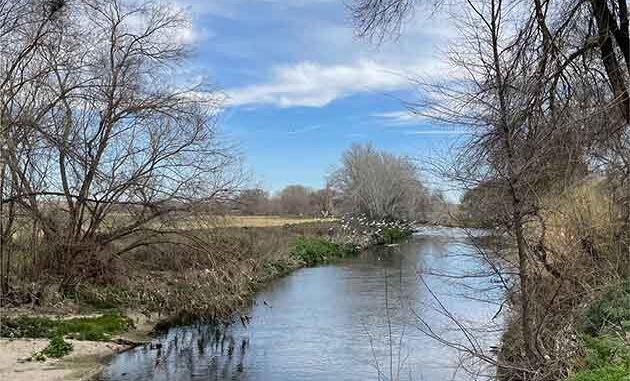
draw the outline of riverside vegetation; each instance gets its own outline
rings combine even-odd
[[[226,227],[203,231],[204,241],[216,250],[223,250],[224,262],[217,264],[203,251],[140,253],[128,260],[128,267],[116,286],[110,285],[86,284],[65,296],[52,291],[50,295],[42,295],[42,300],[55,301],[54,304],[38,306],[40,311],[95,313],[100,316],[55,319],[41,316],[20,316],[3,319],[0,326],[0,337],[17,338],[49,338],[49,347],[32,355],[34,360],[62,357],[72,351],[72,346],[63,339],[107,341],[134,328],[134,321],[117,311],[139,312],[155,318],[155,330],[162,330],[172,325],[186,324],[201,320],[213,322],[230,321],[239,310],[246,307],[257,289],[271,280],[289,273],[301,267],[320,265],[356,255],[369,246],[396,242],[411,236],[413,224],[400,222],[372,221],[362,216],[345,218],[340,221],[308,222],[282,226],[260,227]]]
[[[568,381],[610,381],[627,379],[630,374],[630,279],[610,289],[586,311],[583,324],[580,328],[581,339],[584,344],[584,350],[575,367],[574,374],[568,377]]]
[[[607,194],[607,184],[596,180],[588,180],[557,196],[547,196],[542,202],[546,210],[539,219],[530,221],[523,226],[527,239],[538,241],[540,263],[532,270],[531,279],[534,283],[537,297],[530,299],[531,313],[544,320],[545,325],[538,328],[539,345],[551,353],[556,362],[545,371],[561,373],[557,380],[576,381],[625,381],[630,373],[630,257],[628,253],[626,224],[620,217],[622,211]],[[522,355],[519,351],[523,338],[519,332],[520,312],[515,310],[505,324],[498,364],[510,364]],[[494,224],[493,220],[501,218],[496,212],[488,213],[487,203],[498,199],[496,194],[485,194],[485,203],[465,204],[461,215],[469,224],[473,215],[474,225],[485,226]],[[497,274],[512,272],[515,249],[508,236],[498,235],[488,252],[503,267]],[[500,380],[514,380],[527,379],[527,373],[499,365],[497,375]],[[508,302],[518,297],[516,289],[508,288],[506,292]],[[473,192],[484,192],[478,189]]]

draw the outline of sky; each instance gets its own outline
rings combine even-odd
[[[451,146],[465,136],[461,130],[436,125],[429,120],[414,116],[407,109],[404,103],[417,101],[418,89],[413,83],[414,78],[439,78],[445,71],[439,47],[444,46],[451,32],[448,22],[433,14],[430,9],[419,8],[407,22],[399,37],[377,44],[356,36],[348,10],[343,0],[174,0],[193,17],[189,38],[196,48],[189,74],[200,78],[225,92],[227,100],[220,118],[220,128],[229,139],[237,143],[252,174],[252,183],[274,192],[290,184],[301,184],[315,188],[323,187],[327,176],[338,162],[343,151],[353,143],[371,143],[378,148],[417,159],[422,166],[430,158],[446,156]],[[426,181],[435,187],[446,187],[431,174],[425,174]]]

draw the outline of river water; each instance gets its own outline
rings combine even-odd
[[[457,366],[461,353],[427,335],[428,330],[454,343],[472,346],[460,330],[454,329],[449,313],[475,330],[468,333],[474,336],[473,343],[480,350],[489,353],[499,334],[485,323],[499,327],[498,319],[493,319],[498,306],[492,301],[501,297],[494,291],[491,280],[482,273],[483,263],[474,255],[476,251],[463,231],[453,229],[426,229],[408,242],[395,247],[377,247],[354,259],[327,266],[302,269],[271,284],[259,293],[248,315],[249,323],[246,327],[239,323],[221,329],[205,326],[174,328],[159,339],[161,347],[139,347],[116,356],[102,375],[103,381],[140,381],[159,380],[178,381],[201,380],[273,381],[326,380],[347,381],[378,380],[470,380],[470,375]]]

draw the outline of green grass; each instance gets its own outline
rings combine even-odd
[[[630,366],[627,364],[619,364],[617,365],[609,365],[592,370],[581,371],[568,378],[569,381],[630,381]]]
[[[291,250],[291,256],[296,259],[304,263],[308,266],[313,266],[330,262],[355,255],[358,253],[358,249],[354,246],[350,245],[344,245],[331,242],[323,238],[299,237],[295,242]]]
[[[588,369],[594,369],[607,366],[611,364],[621,364],[625,363],[630,364],[630,349],[620,336],[606,335],[601,336],[586,336],[584,340],[587,352],[584,360]]]
[[[96,317],[91,317],[67,319],[54,319],[43,317],[29,317],[25,316],[7,320],[5,320],[0,328],[0,337],[21,338],[44,338],[67,337],[79,340],[102,341],[108,340],[114,335],[128,331],[133,325],[132,320],[120,314],[109,314]]]
[[[630,347],[625,339],[626,335],[630,335],[630,281],[626,281],[621,285],[611,290],[589,308],[586,313],[582,329],[584,333],[583,340],[586,352],[582,364],[573,375],[569,377],[566,381],[630,381]]]

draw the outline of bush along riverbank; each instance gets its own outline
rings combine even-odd
[[[523,240],[533,243],[526,252],[527,285],[506,290],[506,301],[511,308],[506,320],[498,357],[497,378],[501,381],[536,380],[595,381],[628,381],[630,376],[629,360],[630,338],[630,286],[629,226],[625,217],[626,207],[618,205],[601,182],[586,182],[559,195],[550,195],[541,199],[543,207],[540,212],[540,219],[532,219],[525,226]],[[503,273],[521,274],[513,266],[516,250],[514,244],[506,234],[506,239],[498,239],[491,244],[490,253],[498,258],[495,262],[504,267]]]
[[[342,218],[337,234],[333,228],[327,237],[300,237],[294,243],[290,253],[292,257],[307,266],[314,266],[329,263],[357,255],[364,249],[376,245],[382,245],[395,244],[409,238],[413,234],[414,228],[413,223],[402,221],[371,220],[364,216],[355,217],[351,216]]]

